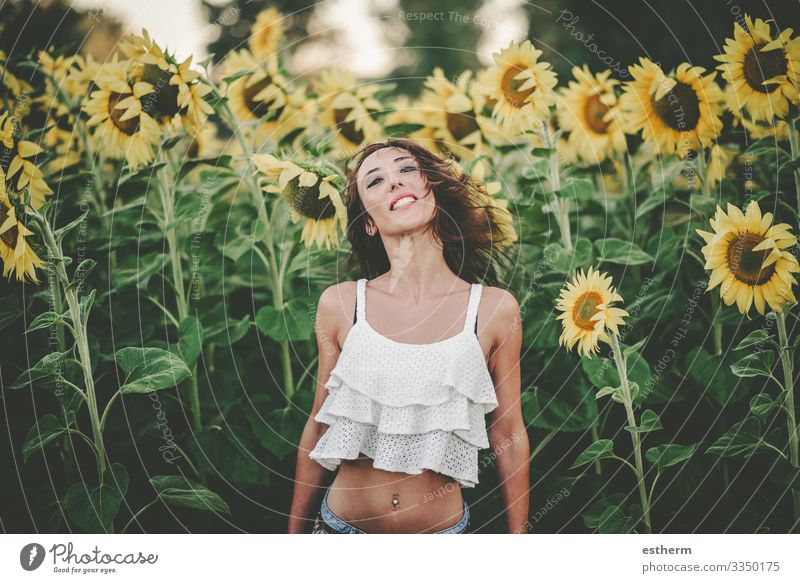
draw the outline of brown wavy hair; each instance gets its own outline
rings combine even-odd
[[[511,246],[507,229],[501,229],[500,209],[486,203],[487,196],[467,174],[457,172],[451,155],[441,157],[408,138],[394,137],[367,145],[352,156],[348,164],[354,164],[348,174],[345,194],[348,219],[346,235],[352,246],[348,259],[351,269],[360,268],[361,274],[370,279],[387,272],[390,268],[390,262],[381,238],[368,235],[365,229],[368,215],[359,195],[356,178],[363,161],[375,151],[389,147],[401,148],[411,153],[419,165],[434,193],[436,209],[433,218],[426,227],[442,245],[444,258],[453,273],[470,283],[484,283],[491,286],[500,283],[498,271],[513,264],[507,252]]]

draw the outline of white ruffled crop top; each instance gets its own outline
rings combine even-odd
[[[471,284],[468,307],[463,330],[455,336],[430,344],[400,343],[380,334],[366,321],[365,278],[357,281],[356,320],[346,339],[337,362],[326,384],[329,393],[314,419],[329,426],[308,456],[329,470],[337,469],[342,459],[356,459],[362,452],[372,459],[374,468],[413,474],[429,469],[452,477],[465,487],[474,487],[478,482],[478,450],[490,447],[484,416],[498,406],[495,389],[477,335],[473,332],[482,290],[482,284]]]

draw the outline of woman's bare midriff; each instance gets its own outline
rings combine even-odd
[[[420,474],[407,474],[374,468],[371,459],[362,454],[359,458],[352,460],[343,460],[331,485],[327,501],[330,510],[341,519],[367,533],[430,533],[452,527],[463,518],[463,502],[459,483],[452,478],[430,470],[425,470]],[[398,503],[393,509],[392,499],[397,499]]]

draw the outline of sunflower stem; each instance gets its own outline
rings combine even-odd
[[[795,120],[788,120],[788,131],[791,155],[793,160],[797,160],[800,156],[800,145],[798,142],[798,133]],[[793,173],[796,191],[797,207],[797,212],[800,213],[800,169],[795,168]]]
[[[596,443],[600,438],[599,432],[597,427],[593,426],[591,429],[593,443]],[[595,472],[598,476],[602,475],[600,459],[596,459],[593,465]]]
[[[262,240],[268,251],[268,263],[264,264],[268,269],[272,286],[273,298],[273,305],[276,310],[282,310],[284,302],[283,293],[283,269],[279,269],[272,234],[270,218],[266,208],[266,202],[262,191],[249,167],[252,163],[253,150],[244,138],[240,130],[240,125],[236,123],[235,117],[227,102],[220,108],[231,130],[236,136],[246,160],[246,167],[245,172],[253,201],[258,213],[259,222],[264,225]],[[281,347],[280,354],[282,366],[284,389],[287,401],[287,405],[291,404],[295,389],[289,343],[286,339],[280,342]]]
[[[629,426],[637,427],[636,421],[633,409],[633,398],[630,391],[625,362],[620,349],[619,341],[615,333],[609,331],[614,359],[623,391],[623,399]],[[647,533],[652,533],[651,524],[649,502],[644,479],[644,473],[639,432],[632,431],[631,436],[633,445],[639,494],[642,507],[644,525]]]
[[[718,321],[719,303],[719,296],[713,293],[711,296],[712,309],[713,327],[714,355],[718,356],[722,354],[722,324]]]
[[[91,355],[89,350],[87,329],[88,319],[82,316],[76,286],[70,286],[71,282],[65,268],[65,257],[49,223],[38,211],[31,209],[32,216],[39,227],[45,244],[48,249],[49,258],[54,264],[58,280],[63,290],[72,322],[72,330],[84,376],[86,401],[93,433],[93,443],[98,471],[99,484],[103,482],[106,465],[105,451],[92,370]]]
[[[560,161],[558,156],[557,141],[552,131],[547,123],[542,123],[542,131],[551,153],[549,159],[550,186],[552,190],[554,214],[560,231],[563,247],[566,252],[572,251],[572,244],[569,217],[569,210],[566,200],[562,200],[558,192],[561,188],[560,165]]]
[[[696,155],[696,166],[698,178],[700,181],[702,195],[711,198],[711,193],[708,181],[708,176],[707,163],[705,149],[701,147],[700,150]]]
[[[789,441],[789,461],[794,468],[800,468],[800,460],[798,452],[798,430],[795,413],[793,378],[793,354],[788,339],[786,328],[786,313],[789,308],[784,308],[777,316],[779,338],[781,346],[780,355],[784,376],[785,406],[786,411]],[[800,492],[791,488],[795,519],[800,518]]]

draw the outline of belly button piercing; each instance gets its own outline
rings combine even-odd
[[[393,492],[393,498],[392,500],[393,510],[396,510],[399,503],[399,501],[397,498],[398,495],[399,497],[399,493],[397,492]]]

